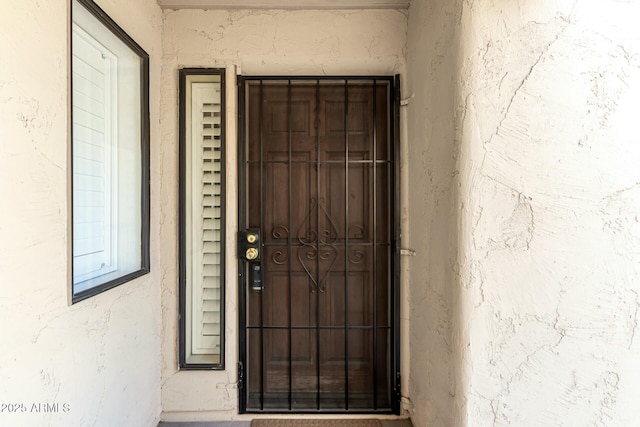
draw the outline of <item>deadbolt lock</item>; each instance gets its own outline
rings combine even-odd
[[[258,255],[259,254],[258,249],[251,247],[252,248],[248,248],[245,253],[245,256],[247,260],[253,260],[257,259]]]
[[[246,237],[247,242],[251,244],[256,243],[258,239],[258,235],[255,233],[248,233]]]

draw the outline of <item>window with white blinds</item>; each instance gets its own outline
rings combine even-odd
[[[149,208],[148,151],[149,147],[148,114],[148,55],[91,0],[73,0],[71,27],[71,93],[72,209],[72,271],[71,300],[75,303],[149,272]]]
[[[224,195],[223,157],[224,91],[222,70],[181,70],[183,104],[183,126],[181,142],[181,178],[182,182],[181,213],[183,218],[181,268],[183,273],[181,287],[184,305],[181,328],[184,338],[181,353],[181,367],[222,367],[223,341],[224,225],[223,205]]]
[[[73,24],[74,47],[72,57],[73,75],[73,155],[74,203],[73,207],[74,223],[73,245],[74,281],[77,290],[81,288],[80,282],[88,286],[90,279],[112,272],[117,268],[116,257],[117,234],[112,224],[117,222],[117,211],[112,201],[117,197],[116,164],[115,158],[117,142],[117,112],[115,108],[117,101],[117,59],[108,49],[93,38],[78,25]]]

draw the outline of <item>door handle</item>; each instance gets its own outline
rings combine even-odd
[[[256,260],[258,258],[259,254],[259,250],[253,247],[249,247],[245,252],[245,258],[250,261]]]

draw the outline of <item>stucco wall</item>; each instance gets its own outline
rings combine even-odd
[[[160,414],[160,312],[158,254],[158,169],[152,169],[151,274],[72,306],[68,305],[68,172],[68,0],[24,1],[3,7],[0,17],[0,135],[0,340],[2,347],[0,354],[0,426],[154,426]],[[155,1],[99,0],[99,4],[151,55],[151,138],[152,166],[157,164],[161,35],[161,12]],[[26,412],[10,413],[4,404],[23,404]]]
[[[409,336],[410,358],[409,396],[412,404],[412,419],[415,426],[450,426],[452,422],[456,354],[452,340],[453,326],[452,311],[456,285],[454,269],[457,253],[457,238],[455,213],[456,179],[456,156],[454,115],[455,111],[457,31],[457,1],[435,0],[431,1],[413,1],[409,13],[407,61],[407,86],[404,96],[409,99],[406,108],[406,124],[408,136],[408,170],[404,184],[407,189],[408,231],[405,235],[404,245],[414,251],[414,256],[407,258],[406,275],[409,281],[410,303],[410,332]]]
[[[227,193],[227,254],[234,254],[237,212],[236,101],[235,71],[248,75],[269,74],[296,75],[303,74],[320,75],[373,74],[388,75],[403,72],[406,34],[406,14],[398,11],[237,11],[167,10],[164,15],[164,57],[162,81],[162,125],[161,184],[162,222],[161,226],[163,279],[162,295],[163,319],[162,352],[162,388],[163,418],[167,420],[228,419],[236,417],[237,409],[236,371],[238,358],[237,337],[237,273],[235,256],[227,258],[226,297],[226,370],[186,372],[177,370],[177,167],[178,69],[185,67],[227,67]]]
[[[640,105],[640,33],[637,25],[640,3],[632,1],[506,1],[471,0],[463,3],[457,73],[458,137],[461,142],[459,210],[460,224],[460,298],[454,307],[459,323],[455,342],[463,357],[456,403],[457,425],[570,426],[629,426],[638,424],[637,400],[640,393],[640,341],[636,333],[640,286],[640,138],[636,127]]]

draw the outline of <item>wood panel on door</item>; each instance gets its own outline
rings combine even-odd
[[[247,358],[248,408],[259,410],[373,410],[390,406],[391,296],[391,170],[389,115],[389,82],[322,82],[318,81],[282,82],[265,81],[248,84],[246,227],[262,229],[262,291],[247,290]]]

